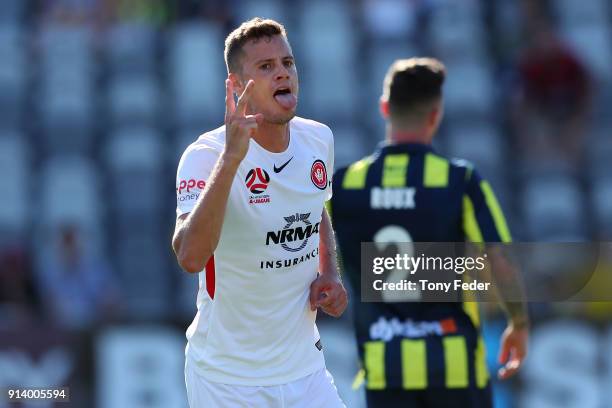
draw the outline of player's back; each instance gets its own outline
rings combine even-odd
[[[331,205],[333,223],[336,231],[345,273],[354,288],[357,298],[360,293],[361,242],[424,242],[505,241],[510,239],[501,211],[488,183],[480,177],[471,164],[465,161],[448,159],[436,153],[429,145],[419,144],[384,145],[372,155],[336,172],[333,180],[334,194]],[[420,350],[418,359],[426,366],[415,384],[416,388],[435,387],[447,387],[455,381],[449,375],[446,358],[466,358],[475,362],[478,353],[482,353],[477,327],[479,319],[472,306],[460,302],[450,303],[364,303],[356,299],[353,303],[360,354],[371,371],[382,371],[383,381],[373,380],[369,372],[369,388],[405,387],[402,366],[408,349]],[[466,385],[484,382],[482,355],[479,368],[469,368],[473,364],[466,364],[464,372],[457,374]],[[399,324],[408,335],[386,336],[378,335]]]
[[[334,195],[331,208],[335,226],[344,252],[352,256],[342,260],[348,269],[359,270],[359,258],[352,255],[360,254],[360,242],[373,242],[383,233],[385,228],[392,225],[402,229],[394,228],[397,242],[445,242],[484,241],[493,242],[510,240],[509,233],[498,204],[487,181],[483,180],[471,164],[465,160],[449,159],[436,153],[431,146],[422,144],[383,145],[374,154],[337,171],[333,179]]]

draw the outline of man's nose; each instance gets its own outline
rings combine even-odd
[[[290,74],[289,70],[284,64],[280,64],[275,74],[275,79],[277,80],[286,79],[290,78]]]

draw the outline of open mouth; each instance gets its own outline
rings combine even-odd
[[[297,103],[297,98],[292,93],[290,88],[286,87],[281,87],[276,90],[273,95],[274,99],[285,109],[294,109]]]
[[[278,88],[274,93],[274,97],[276,97],[278,95],[282,95],[291,94],[291,90],[288,88]]]

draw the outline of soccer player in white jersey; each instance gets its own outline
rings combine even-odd
[[[343,406],[323,358],[321,341],[315,323],[317,308],[337,318],[347,307],[347,296],[336,267],[335,239],[324,204],[332,195],[330,176],[333,170],[333,135],[328,126],[295,116],[298,92],[298,76],[284,27],[275,21],[256,18],[244,23],[226,38],[225,57],[227,68],[225,125],[204,134],[186,149],[179,163],[177,177],[177,221],[172,244],[179,263],[187,272],[200,273],[196,316],[187,331],[185,377],[190,408],[241,407],[334,408]],[[236,104],[233,94],[240,95]]]

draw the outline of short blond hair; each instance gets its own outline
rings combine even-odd
[[[257,17],[244,22],[227,36],[225,43],[224,57],[228,72],[240,73],[241,69],[239,62],[242,53],[242,48],[248,41],[252,40],[256,41],[262,38],[269,38],[276,35],[279,35],[287,39],[286,31],[283,25],[276,21],[271,19],[264,19]]]

